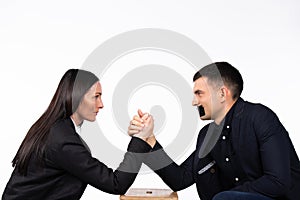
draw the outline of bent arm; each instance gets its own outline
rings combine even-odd
[[[174,191],[178,191],[184,189],[188,187],[194,183],[193,172],[193,165],[194,153],[189,156],[181,165],[177,165],[166,153],[158,142],[157,141],[154,147],[153,146],[152,152],[148,154],[144,162],[145,164],[155,171],[155,173],[159,175],[166,184]]]
[[[128,150],[125,154],[123,160],[115,171],[104,164],[95,158],[92,157],[90,153],[83,145],[79,140],[75,140],[71,142],[66,142],[61,145],[60,148],[53,148],[49,154],[52,161],[56,163],[56,165],[71,174],[77,177],[84,182],[93,186],[105,192],[113,194],[124,194],[128,189],[134,181],[141,166],[144,155],[143,153],[148,153],[151,149],[151,147],[141,139],[134,137],[133,136],[128,146]]]
[[[275,114],[268,110],[264,110],[264,112],[260,112],[260,117],[254,120],[254,127],[259,145],[259,150],[262,166],[263,172],[262,176],[255,180],[246,182],[244,184],[233,189],[234,190],[250,192],[256,192],[272,197],[277,197],[285,194],[288,190],[290,186],[291,182],[290,152],[291,144],[288,138],[288,134],[284,128]],[[261,123],[263,120],[263,124]]]

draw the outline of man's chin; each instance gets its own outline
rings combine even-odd
[[[205,115],[199,117],[201,118],[199,119],[204,120],[210,120],[210,118]]]

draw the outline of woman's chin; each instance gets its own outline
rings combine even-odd
[[[96,121],[96,117],[93,117],[86,119],[87,121],[92,122]]]

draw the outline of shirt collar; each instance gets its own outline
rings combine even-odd
[[[212,123],[214,124],[214,128],[218,129],[229,130],[230,130],[233,117],[234,117],[235,109],[236,105],[243,99],[239,98],[232,106],[225,116],[223,120],[221,121],[220,125],[215,124],[217,123]]]
[[[71,121],[72,121],[75,128],[76,133],[80,134],[81,132],[81,125],[77,126],[74,120],[70,117]]]

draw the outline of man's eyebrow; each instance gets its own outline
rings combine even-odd
[[[204,92],[202,91],[198,89],[199,90],[195,90],[194,93],[195,94],[199,94]]]
[[[102,93],[103,92],[96,92],[95,95],[100,95],[101,97]]]

